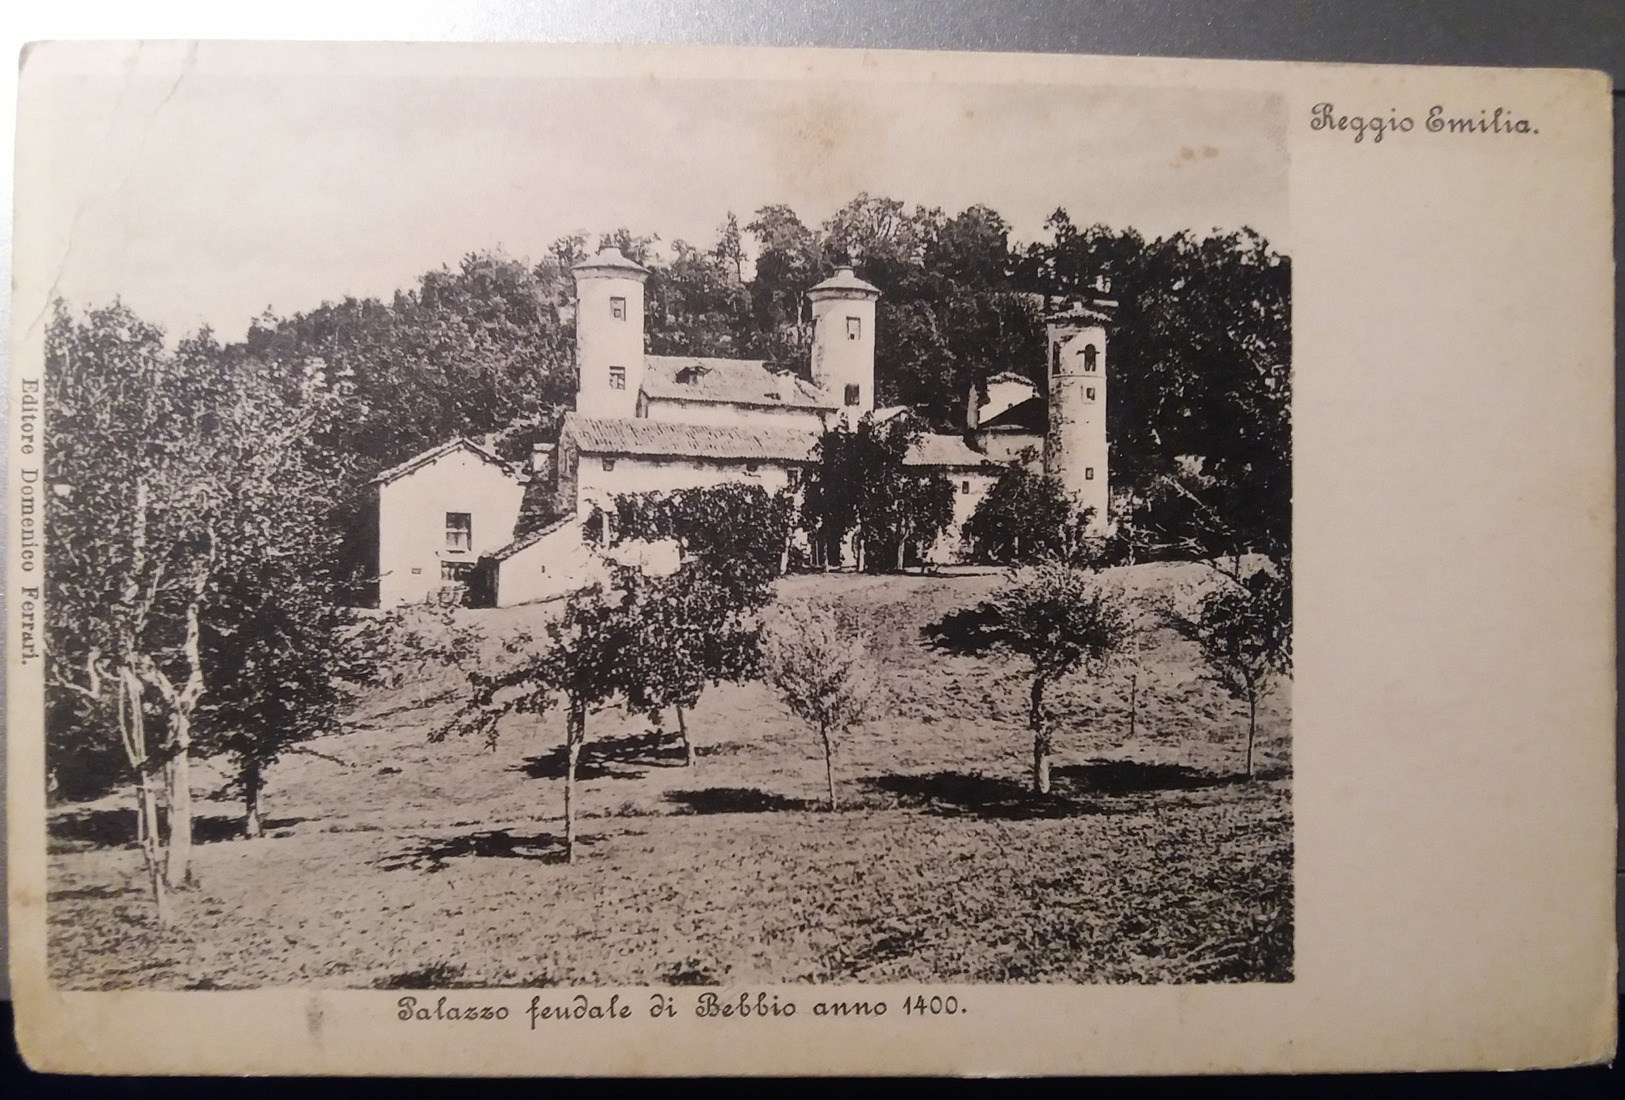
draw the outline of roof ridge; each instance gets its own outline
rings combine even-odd
[[[370,483],[383,483],[394,480],[428,464],[460,447],[465,447],[471,450],[478,456],[506,470],[510,469],[509,464],[492,452],[472,441],[469,437],[460,435],[447,440],[381,472],[372,479]]]

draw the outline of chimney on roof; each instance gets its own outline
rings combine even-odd
[[[555,444],[549,443],[537,443],[533,445],[530,468],[532,475],[536,480],[544,482],[551,480],[555,454]]]

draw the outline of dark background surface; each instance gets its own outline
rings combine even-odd
[[[1051,52],[1365,63],[1586,68],[1607,71],[1617,84],[1625,83],[1625,0],[1064,0],[775,0],[566,0],[550,3],[515,0],[463,0],[434,6],[295,1],[251,6],[25,0],[5,37],[13,55],[23,41],[46,38],[230,38],[605,41]],[[1394,1091],[1483,1095],[1616,1095],[1619,1085],[1611,1071],[1593,1068],[1542,1073],[1239,1081],[1113,1083],[1111,1091],[1244,1089],[1251,1094],[1306,1090],[1334,1096]],[[8,1004],[1,1025],[9,1043],[0,1091],[9,1096],[283,1095],[288,1088],[347,1095],[383,1095],[445,1087],[429,1083],[357,1082],[73,1080],[30,1075],[17,1060]],[[537,1093],[533,1082],[452,1085],[459,1091]],[[1623,136],[1616,93],[1616,165]],[[4,248],[0,271],[9,283],[9,248]],[[1624,239],[1616,216],[1615,257]],[[1616,448],[1621,439],[1616,396]],[[9,230],[10,201],[2,205]]]

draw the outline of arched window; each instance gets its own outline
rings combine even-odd
[[[1094,344],[1088,344],[1084,350],[1084,364],[1086,372],[1093,372],[1097,369],[1098,351]]]

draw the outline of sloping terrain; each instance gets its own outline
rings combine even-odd
[[[993,591],[998,575],[935,577],[796,576],[781,583],[780,600],[831,599],[860,608],[871,624],[890,699],[887,716],[837,746],[841,811],[827,812],[819,742],[760,684],[713,688],[688,722],[699,755],[694,767],[646,718],[611,709],[592,715],[581,771],[582,843],[574,866],[561,862],[562,715],[506,726],[494,751],[474,742],[429,743],[428,734],[452,712],[460,677],[448,669],[367,700],[344,728],[271,769],[265,838],[236,839],[239,806],[208,799],[209,769],[200,767],[197,888],[179,895],[175,925],[157,929],[142,884],[128,797],[53,810],[50,911],[53,975],[66,988],[234,988],[290,984],[342,987],[835,981],[1145,981],[1290,980],[1292,964],[1292,838],[1288,684],[1262,708],[1257,780],[1240,779],[1246,712],[1202,676],[1195,648],[1164,628],[1149,632],[1136,659],[1116,662],[1101,679],[1075,675],[1051,692],[1058,737],[1054,794],[1042,799],[1029,793],[1025,674],[1013,661],[939,656],[925,645],[920,627]],[[1147,565],[1113,573],[1138,598],[1178,597],[1205,576],[1201,566]],[[537,631],[550,606],[463,613],[494,639],[521,628]],[[1130,676],[1139,687],[1130,734]]]

